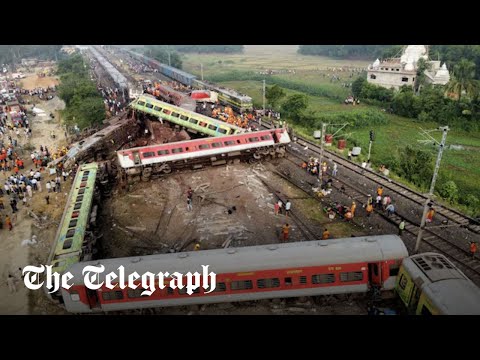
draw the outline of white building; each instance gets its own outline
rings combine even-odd
[[[388,88],[399,89],[402,85],[414,86],[417,73],[417,64],[420,58],[427,60],[431,64],[431,69],[425,72],[427,83],[445,85],[451,79],[445,63],[441,66],[440,61],[429,61],[427,49],[425,45],[410,45],[405,48],[401,57],[382,60],[376,59],[376,61],[368,66],[367,81],[370,83]]]

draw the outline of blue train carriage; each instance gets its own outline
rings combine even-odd
[[[196,78],[196,76],[185,72],[179,69],[170,66],[164,65],[162,63],[162,74],[163,74],[179,82],[184,85],[188,86],[192,86],[193,82]]]
[[[443,255],[435,253],[423,253],[404,259],[397,278],[395,289],[401,300],[406,306],[409,313],[420,315],[480,315],[480,289],[451,262]]]

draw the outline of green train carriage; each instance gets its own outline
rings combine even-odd
[[[423,253],[404,259],[398,275],[395,289],[410,314],[425,315],[480,315],[480,289],[451,262],[444,255],[433,253]]]
[[[89,221],[94,199],[96,179],[98,168],[98,163],[83,164],[78,169],[70,191],[62,218],[59,225],[48,261],[48,265],[52,265],[52,272],[62,273],[70,266],[80,261],[86,260],[90,260],[92,249],[92,244],[86,233],[89,227]],[[47,294],[52,297],[52,294]]]
[[[204,134],[210,136],[223,136],[242,133],[246,131],[245,130],[235,125],[224,122],[193,112],[181,108],[161,101],[152,96],[143,94],[136,99],[129,105],[136,110],[166,120],[183,127],[187,128],[191,132]]]

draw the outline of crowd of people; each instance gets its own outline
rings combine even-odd
[[[126,99],[124,94],[121,89],[115,88],[109,88],[111,87],[104,88],[98,87],[98,90],[101,94],[104,100],[105,108],[108,113],[107,115],[113,116],[117,116],[119,112],[121,112],[128,104],[128,98]]]

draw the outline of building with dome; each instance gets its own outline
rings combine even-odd
[[[424,45],[409,45],[405,47],[401,56],[396,58],[385,59],[381,61],[378,59],[368,66],[367,77],[367,82],[380,86],[388,88],[393,88],[397,90],[404,85],[410,86],[414,86],[417,73],[417,64],[420,58],[427,60],[431,66],[430,70],[425,71],[426,78],[426,82],[436,85],[445,85],[451,78],[445,63],[441,65],[440,61],[432,61],[428,59],[428,48]]]

